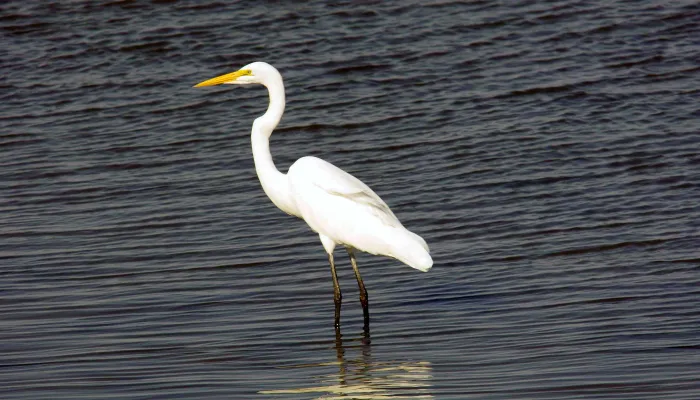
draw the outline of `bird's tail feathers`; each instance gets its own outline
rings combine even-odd
[[[390,237],[392,253],[391,256],[406,264],[411,267],[421,271],[426,272],[432,268],[433,261],[429,253],[429,249],[427,243],[418,235],[405,229],[393,228],[390,233]]]

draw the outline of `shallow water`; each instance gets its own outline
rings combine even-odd
[[[168,1],[36,2],[5,1],[0,7],[3,53],[0,100],[0,396],[4,399],[342,398],[477,399],[700,399],[700,205],[699,65],[700,7],[693,1],[408,2],[202,3]],[[267,93],[261,88],[222,87],[192,90],[191,85],[256,60],[266,60],[282,71],[287,89],[287,113],[272,139],[274,160],[283,171],[303,154],[323,157],[363,180],[385,199],[405,225],[428,240],[436,266],[425,275],[390,259],[360,254],[357,258],[370,294],[371,334],[364,334],[354,275],[346,256],[336,253],[344,299],[341,332],[333,331],[332,285],[326,257],[316,235],[301,222],[280,212],[267,200],[255,176],[249,141],[250,124],[266,107]]]

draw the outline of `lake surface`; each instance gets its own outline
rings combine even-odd
[[[14,0],[0,4],[2,55],[0,140],[0,399],[700,399],[700,6],[696,1],[328,2],[191,2],[161,1],[29,2]],[[251,123],[268,105],[263,87],[191,88],[194,84],[258,60],[276,65],[286,80],[288,109],[271,142],[275,162],[282,171],[305,154],[324,158],[365,181],[390,205],[405,226],[426,238],[436,265],[425,275],[389,258],[358,254],[358,262],[370,294],[371,332],[364,334],[356,284],[348,258],[338,249],[336,256],[344,299],[341,331],[334,331],[332,282],[326,256],[317,236],[301,221],[283,214],[266,198],[255,175],[249,137]]]

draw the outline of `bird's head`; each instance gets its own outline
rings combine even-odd
[[[281,79],[279,72],[272,66],[264,62],[254,62],[243,67],[237,71],[215,77],[202,82],[193,87],[200,87],[224,84],[260,84],[267,85],[267,83],[274,79]]]

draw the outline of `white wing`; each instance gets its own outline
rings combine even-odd
[[[330,163],[315,157],[302,157],[289,170],[294,180],[300,177],[330,195],[343,197],[361,206],[369,213],[380,220],[385,225],[392,227],[403,227],[386,203],[370,188],[360,180]]]
[[[291,194],[300,215],[312,229],[321,235],[322,243],[325,239],[337,244],[344,244],[372,254],[381,254],[396,258],[414,268],[425,271],[431,268],[432,262],[426,242],[419,236],[407,230],[399,221],[383,200],[366,185],[348,173],[323,160],[313,157],[303,157],[293,164],[287,175]]]

